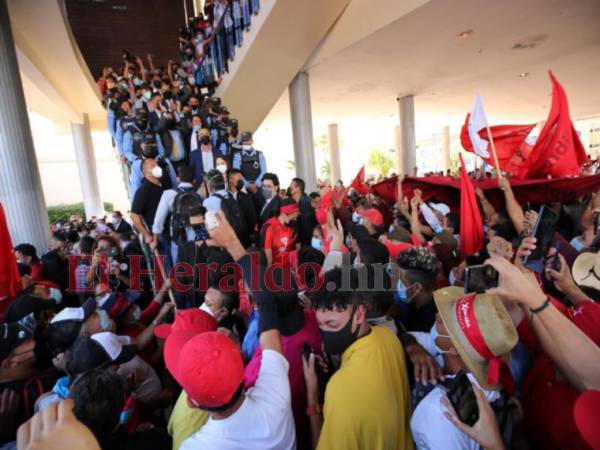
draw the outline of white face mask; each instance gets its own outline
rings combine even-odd
[[[227,165],[225,164],[218,164],[215,168],[223,174],[225,174],[227,170]]]
[[[60,290],[55,288],[50,288],[50,297],[53,298],[56,304],[60,304],[62,300],[62,294]]]
[[[352,222],[356,223],[358,224],[361,218],[361,217],[358,212],[353,212],[352,217]]]
[[[252,145],[244,144],[242,146],[242,150],[247,151],[251,151],[252,149]]]
[[[99,309],[97,311],[100,321],[100,326],[103,331],[111,331],[112,329],[113,322],[109,315],[105,310]]]
[[[205,302],[200,306],[200,308],[199,309],[207,313],[212,316],[213,316],[213,314],[211,310]]]
[[[159,166],[155,166],[152,170],[152,175],[156,178],[160,179],[163,175],[163,171],[161,167]]]
[[[138,305],[134,306],[133,317],[134,321],[138,322],[141,318],[142,312]]]
[[[450,271],[449,276],[449,282],[450,286],[454,286],[457,280],[456,279],[456,275],[455,277],[454,271]]]

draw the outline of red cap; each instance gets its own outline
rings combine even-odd
[[[383,223],[383,217],[380,211],[376,209],[372,208],[368,209],[366,209],[358,211],[359,215],[370,221],[373,224],[377,226],[381,226]]]
[[[220,407],[228,403],[244,381],[244,366],[240,351],[231,339],[222,333],[213,331],[200,334],[189,338],[189,333],[172,333],[166,341],[165,350],[165,362],[169,371],[183,388],[188,396],[197,406],[211,408]]]
[[[210,331],[215,331],[217,328],[217,322],[211,315],[199,309],[192,308],[180,311],[175,316],[175,320],[173,324],[162,324],[157,326],[154,330],[154,334],[157,338],[165,340],[172,332],[180,332],[197,334]]]
[[[600,448],[600,428],[598,424],[600,420],[600,391],[589,390],[582,393],[575,402],[574,411],[574,417],[575,423],[580,434],[589,446],[594,449]]]

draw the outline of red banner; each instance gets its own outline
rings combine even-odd
[[[537,204],[555,202],[569,202],[600,189],[600,175],[582,177],[528,180],[509,179],[516,198],[520,204],[528,203]],[[422,189],[424,202],[433,199],[439,202],[444,202],[456,210],[460,208],[460,177],[406,177],[403,183],[403,194],[410,199],[415,188]],[[504,206],[504,193],[499,189],[497,179],[488,179],[481,181],[473,179],[473,186],[484,190],[487,199],[497,208]],[[372,186],[371,191],[391,204],[395,203],[396,199],[397,182],[395,176]]]

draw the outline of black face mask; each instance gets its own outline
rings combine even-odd
[[[210,143],[210,136],[202,136],[200,139],[201,144],[202,144],[206,145]]]
[[[161,82],[157,80],[153,82],[153,86],[157,89],[160,89],[161,85]]]
[[[231,137],[236,138],[237,138],[239,131],[237,128],[232,128],[231,133]]]
[[[297,223],[297,221],[295,218],[294,220],[290,220],[287,225],[287,226],[291,228],[295,228]]]
[[[201,224],[196,224],[192,225],[195,235],[195,241],[205,240],[209,240],[210,236],[208,232],[204,223],[199,223]]]
[[[237,181],[236,185],[236,189],[239,191],[243,189],[244,185],[244,181],[240,179],[240,180]]]
[[[329,354],[340,355],[357,339],[359,331],[359,327],[353,334],[352,329],[352,325],[355,309],[354,309],[346,325],[341,329],[337,331],[321,331],[321,335],[325,350]]]
[[[167,91],[163,94],[163,98],[166,100],[169,100],[173,98],[172,92],[171,91]]]

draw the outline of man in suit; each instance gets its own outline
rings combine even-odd
[[[259,217],[258,224],[259,230],[265,222],[271,218],[279,215],[279,208],[281,203],[281,199],[279,195],[279,190],[280,186],[278,177],[276,174],[267,172],[263,177],[262,184],[262,196],[265,200],[264,204],[260,205],[258,217]]]
[[[228,191],[240,206],[248,229],[248,235],[251,239],[256,231],[256,227],[258,219],[252,195],[251,195],[245,190],[243,177],[241,171],[237,169],[231,169],[227,172],[228,182]],[[246,246],[250,243],[241,242]]]
[[[125,221],[120,211],[114,211],[111,216],[110,221],[113,225],[116,233],[120,233],[131,232],[132,228],[130,224]]]
[[[195,184],[198,188],[203,180],[204,174],[216,168],[216,161],[217,153],[213,147],[211,141],[211,136],[210,131],[206,128],[202,128],[198,133],[198,141],[196,146],[193,146],[194,142],[192,141],[189,164],[194,173]]]

